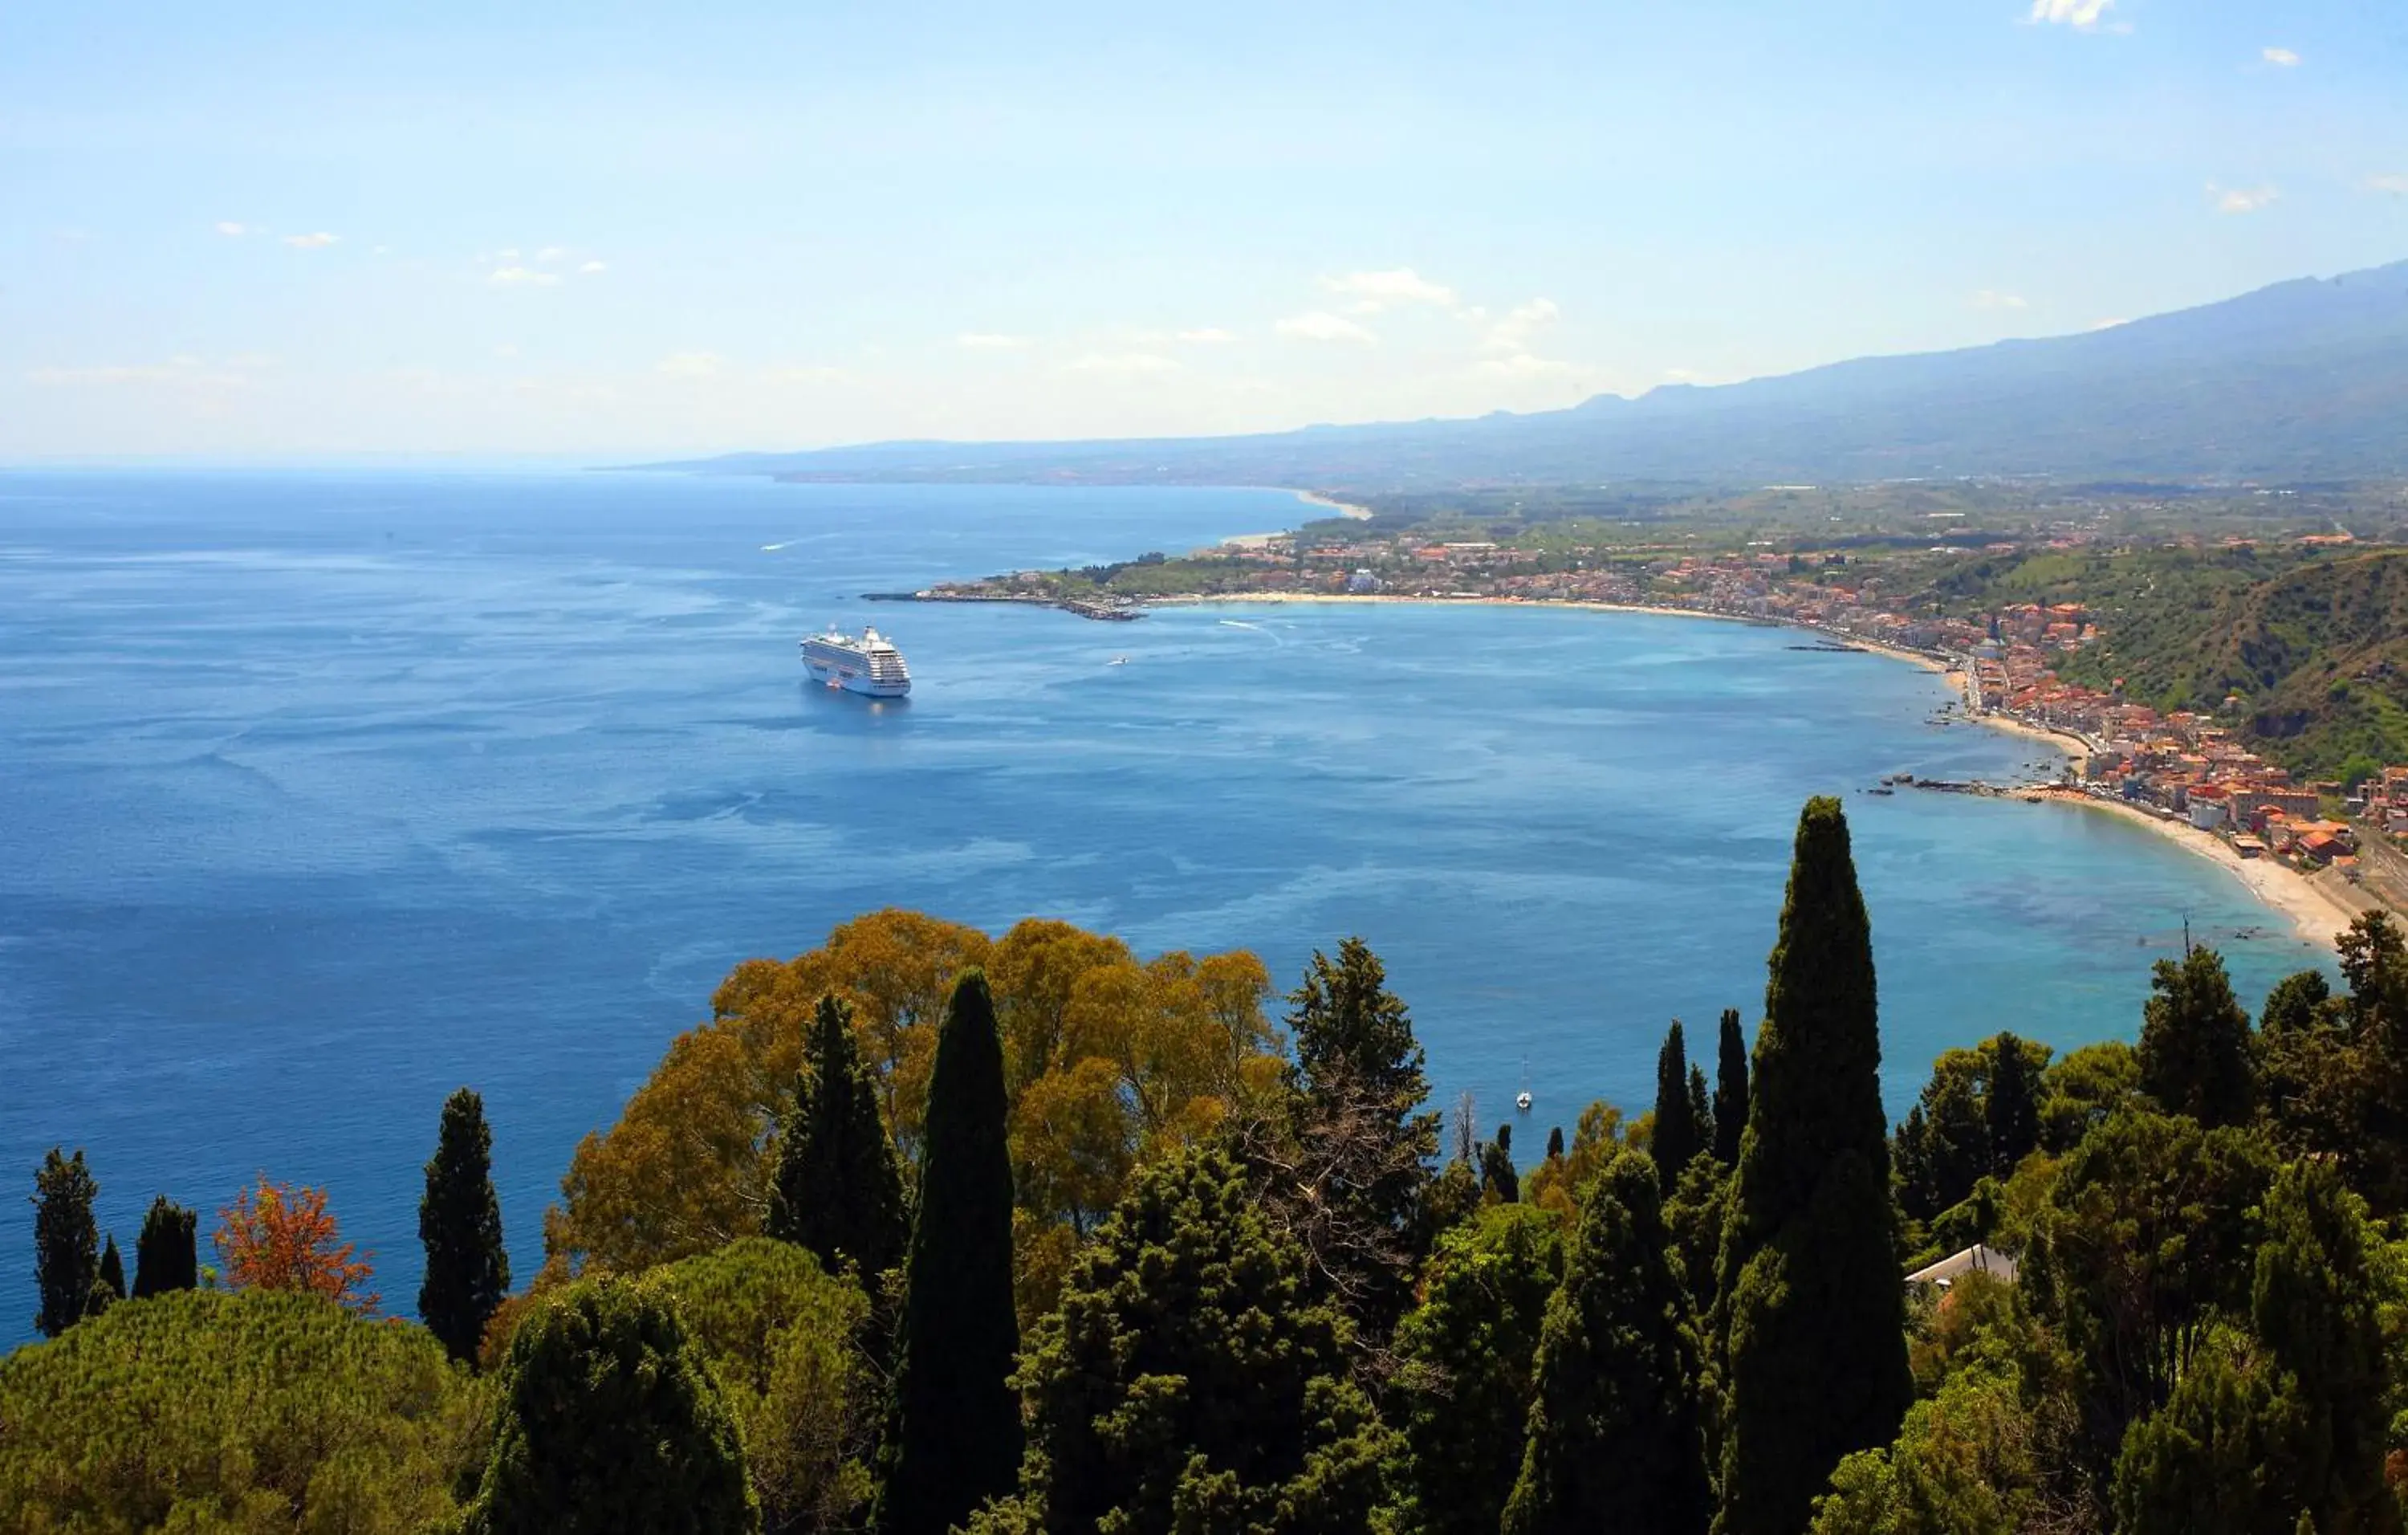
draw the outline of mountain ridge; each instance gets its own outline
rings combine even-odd
[[[1854,358],[1725,385],[1662,385],[1635,396],[1600,395],[1561,410],[1386,423],[1314,424],[1283,432],[1215,437],[982,442],[915,439],[785,453],[743,453],[636,467],[803,479],[979,482],[1278,484],[1381,491],[1598,480],[1735,483],[2007,476],[2288,481],[2385,478],[2408,469],[2408,260],[2332,277],[2292,279],[2227,299],[2086,332],[1935,351]]]

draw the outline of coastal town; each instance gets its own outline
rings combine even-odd
[[[2351,779],[2298,777],[2241,742],[2235,697],[2217,710],[2166,710],[2059,675],[2066,658],[2100,640],[2100,621],[2081,603],[2014,603],[1959,612],[1909,611],[1913,577],[1891,561],[1771,549],[1640,554],[1625,549],[1529,547],[1491,539],[1429,539],[1344,529],[1341,533],[1254,535],[1174,559],[1160,555],[1087,571],[1024,571],[908,594],[910,600],[1025,602],[1057,607],[1087,618],[1133,619],[1154,605],[1203,601],[1454,601],[1673,611],[1809,629],[1842,646],[1885,651],[1945,673],[1961,698],[1962,718],[2028,731],[2064,751],[2068,765],[2056,783],[2014,786],[2026,797],[2074,798],[2153,822],[2229,865],[2293,870],[2322,896],[2299,924],[2305,932],[2329,912],[2408,903],[2408,765],[2385,766]],[[2272,898],[2265,879],[2243,877]]]

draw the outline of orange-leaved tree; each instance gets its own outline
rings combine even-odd
[[[355,1255],[355,1244],[339,1241],[338,1227],[323,1190],[271,1183],[262,1174],[255,1188],[246,1190],[220,1212],[221,1224],[212,1241],[225,1263],[226,1279],[235,1288],[294,1291],[322,1295],[361,1313],[374,1313],[380,1297],[364,1288],[373,1272],[366,1255]]]

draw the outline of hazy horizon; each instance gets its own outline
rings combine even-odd
[[[570,466],[890,440],[1181,437],[1563,408],[1589,396],[2081,330],[2408,256],[2408,115],[2401,28],[2341,0],[2285,9],[2124,0],[1982,0],[1965,7],[1437,9],[1293,15],[1256,6],[1193,19],[1063,7],[1031,21],[941,5],[830,19],[746,6],[660,18],[428,6],[397,22],[335,9],[229,18],[119,6],[17,20],[0,83],[0,464]]]

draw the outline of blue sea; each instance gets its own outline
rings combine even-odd
[[[894,903],[997,929],[1035,913],[1117,932],[1141,950],[1254,948],[1286,986],[1312,948],[1363,934],[1412,1009],[1439,1104],[1473,1093],[1484,1126],[1505,1119],[1527,1073],[1526,1146],[1598,1096],[1641,1109],[1669,1018],[1709,1045],[1721,1008],[1757,1014],[1797,810],[1809,794],[1845,794],[1878,948],[1887,1100],[1901,1112],[1937,1053],[2007,1027],[2058,1046],[2135,1034],[2152,963],[2190,933],[2225,950],[2245,999],[2317,957],[2221,869],[2114,818],[2061,807],[1868,789],[1885,772],[2007,779],[2050,758],[2033,742],[1934,718],[1947,694],[1931,675],[1877,655],[1804,651],[1794,632],[1678,617],[1484,607],[1195,606],[1113,625],[1031,609],[863,604],[858,595],[1001,569],[1103,561],[1296,524],[1304,509],[1274,491],[806,486],[641,474],[0,474],[0,1169],[22,1192],[48,1146],[86,1147],[102,1189],[100,1214],[126,1250],[155,1192],[214,1213],[254,1174],[325,1186],[348,1234],[372,1249],[388,1310],[409,1311],[419,1279],[414,1212],[443,1097],[463,1083],[485,1095],[513,1261],[523,1277],[540,1261],[539,1217],[578,1140],[614,1113],[733,963],[809,949],[842,918]],[[825,621],[888,627],[910,659],[913,696],[883,705],[804,685],[795,641]],[[0,1198],[0,1342],[31,1332],[31,1210]]]

